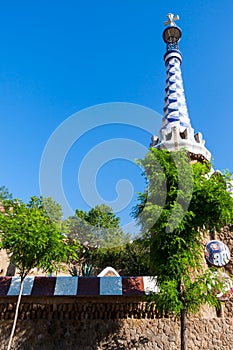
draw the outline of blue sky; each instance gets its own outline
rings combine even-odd
[[[179,25],[183,32],[180,48],[183,55],[182,71],[189,114],[194,130],[203,132],[207,148],[212,152],[215,168],[233,170],[232,153],[232,129],[233,71],[231,65],[233,50],[233,29],[232,22],[233,4],[231,0],[194,1],[114,0],[39,1],[16,1],[0,2],[0,92],[1,158],[0,185],[6,185],[14,196],[27,201],[31,195],[40,195],[39,176],[41,158],[46,145],[54,131],[73,114],[96,105],[121,102],[139,105],[162,114],[165,82],[165,69],[163,59],[165,48],[162,38],[163,25],[167,13],[172,12],[180,16]],[[150,132],[137,127],[141,114],[135,117],[135,124],[127,125],[115,119],[115,123],[95,126],[70,145],[60,171],[64,194],[70,207],[88,210],[92,204],[80,195],[78,176],[83,159],[99,145],[109,140],[118,139],[120,149],[125,143],[119,139],[135,141],[145,148],[150,144]],[[116,183],[122,179],[129,180],[131,184],[122,182],[122,193],[129,196],[127,207],[116,214],[122,217],[122,224],[131,223],[130,209],[136,202],[135,193],[144,189],[144,182],[139,170],[131,160],[121,159],[121,152],[101,166],[96,174],[96,187],[102,199],[113,203],[116,199]],[[95,109],[92,117],[93,125],[101,119]],[[81,192],[85,192],[94,185],[87,182]],[[155,120],[155,135],[159,120]],[[54,158],[59,157],[59,149],[54,154]],[[93,171],[89,164],[88,175]],[[132,151],[132,157],[137,158],[137,154]],[[131,143],[132,150],[137,148]],[[63,136],[59,142],[63,144]],[[109,149],[108,143],[103,144]],[[81,118],[86,118],[84,113]]]

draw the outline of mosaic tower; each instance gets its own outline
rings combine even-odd
[[[166,68],[166,81],[164,105],[164,115],[161,128],[158,136],[152,136],[151,146],[160,149],[166,149],[169,151],[174,151],[182,148],[186,148],[190,156],[191,160],[197,160],[199,161],[210,160],[211,156],[210,152],[206,149],[204,140],[201,133],[199,132],[195,134],[190,122],[184,91],[181,69],[182,57],[178,44],[182,34],[181,29],[174,23],[180,18],[171,14],[167,14],[168,21],[164,23],[166,27],[163,33],[163,39],[166,44],[166,52],[164,56],[164,60]]]

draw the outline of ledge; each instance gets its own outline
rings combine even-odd
[[[156,278],[148,276],[132,277],[117,276],[91,277],[75,277],[69,276],[47,277],[29,276],[25,278],[23,292],[22,296],[43,297],[59,297],[70,296],[74,297],[101,296],[142,296],[158,291],[156,284]],[[12,277],[5,276],[7,277],[0,277],[0,298],[11,297],[17,296],[19,294],[20,286],[20,277],[16,276]]]

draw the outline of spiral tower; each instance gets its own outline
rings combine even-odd
[[[166,51],[164,56],[164,60],[166,69],[166,82],[164,104],[164,115],[161,128],[158,136],[152,136],[151,147],[155,147],[159,149],[166,149],[169,151],[175,151],[184,148],[186,148],[190,156],[191,160],[203,161],[210,160],[211,154],[205,146],[205,142],[200,132],[195,134],[191,124],[188,112],[184,91],[182,75],[181,69],[182,57],[178,44],[182,35],[182,30],[174,23],[180,18],[170,13],[167,15],[168,21],[164,23],[166,27],[163,33],[163,39],[166,44]]]

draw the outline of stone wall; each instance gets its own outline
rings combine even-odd
[[[39,319],[37,320],[20,320],[17,325],[16,334],[14,341],[13,350],[97,350],[126,350],[130,349],[135,350],[178,350],[180,345],[179,332],[179,324],[173,320],[167,319],[148,319],[88,320],[53,320]],[[189,320],[189,350],[232,350],[233,340],[232,319],[195,319]],[[8,321],[1,321],[0,343],[1,349],[6,349],[7,341],[9,339],[10,329],[12,322]]]
[[[139,297],[124,297],[99,297],[67,298],[61,297],[39,298],[23,297],[12,350],[112,350],[156,350],[160,349],[167,350],[178,350],[180,345],[179,322],[168,318],[157,318],[154,306],[149,306]],[[233,318],[193,318],[189,319],[189,350],[231,350],[233,346]],[[0,349],[5,349],[8,341],[14,315],[16,298],[0,298]]]
[[[218,239],[223,242],[227,245],[230,251],[231,258],[229,262],[222,270],[224,271],[232,277],[233,277],[233,234],[232,229],[231,229],[227,226],[223,228],[222,229],[219,233],[217,233],[216,239]],[[233,315],[233,302],[232,297],[230,300],[225,303],[224,312],[225,317],[232,317]]]
[[[233,232],[228,228],[230,227],[224,227],[217,235],[217,239],[218,239],[223,242],[227,245],[230,251],[231,258],[229,262],[224,268],[224,269],[228,274],[233,275]]]

